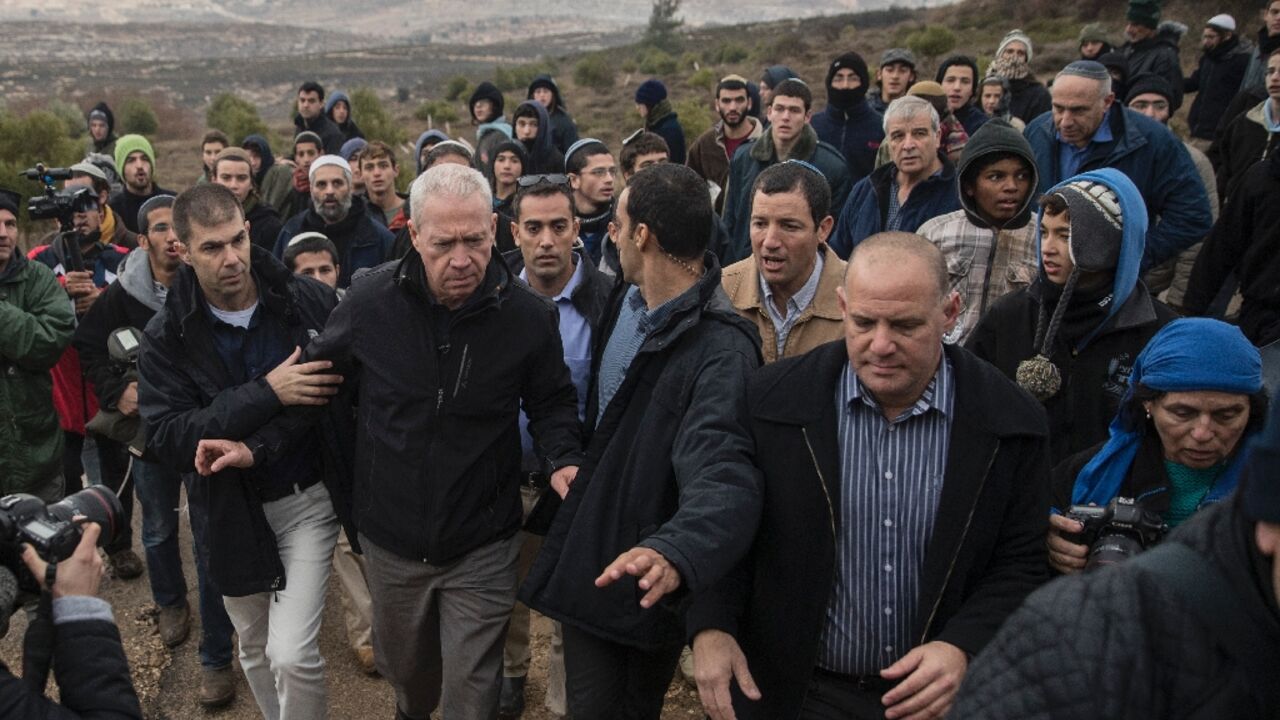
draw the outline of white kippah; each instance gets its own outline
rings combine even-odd
[[[337,155],[327,154],[319,157],[312,161],[308,173],[309,182],[314,182],[316,173],[319,168],[327,166],[336,166],[341,168],[349,180],[352,176],[352,169],[348,161]]]
[[[1228,32],[1236,32],[1236,20],[1230,14],[1219,14],[1209,19],[1206,24],[1209,27],[1224,30]]]
[[[297,234],[289,240],[286,247],[291,247],[306,240],[314,239],[329,240],[327,236],[322,233],[313,231]]]

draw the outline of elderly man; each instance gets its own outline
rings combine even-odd
[[[695,599],[688,621],[701,700],[712,718],[932,718],[944,716],[972,657],[980,652],[1002,622],[1046,575],[1043,508],[1048,500],[1046,426],[1043,410],[996,371],[961,348],[942,345],[960,310],[942,255],[929,241],[909,233],[883,233],[868,239],[855,250],[838,294],[845,336],[800,357],[780,361],[755,374],[749,389],[749,431],[764,478],[764,513],[752,550],[728,578]]]
[[[803,162],[782,162],[763,171],[754,183],[750,230],[752,255],[724,270],[722,284],[738,312],[755,323],[762,339],[762,351],[766,363],[805,353],[841,335],[841,315],[836,304],[835,289],[841,284],[845,265],[825,244],[835,221],[830,214],[830,191],[822,175]]]
[[[1204,238],[1212,224],[1209,200],[1194,163],[1181,142],[1161,124],[1137,112],[1115,104],[1111,77],[1104,65],[1091,61],[1074,61],[1058,74],[1052,88],[1053,110],[1030,123],[1024,133],[1033,150],[1039,174],[1038,194],[1084,171],[1112,167],[1124,173],[1135,184],[1146,203],[1150,223],[1142,265],[1144,270],[1164,262]]]
[[[836,230],[830,242],[831,247],[841,258],[847,258],[855,246],[864,239],[881,231],[913,232],[925,222],[940,215],[959,209],[955,167],[941,151],[940,116],[928,100],[915,96],[907,96],[891,103],[884,117],[885,140],[892,159],[855,185],[841,211]]]
[[[719,580],[745,551],[760,512],[757,481],[744,428],[747,376],[760,362],[756,329],[734,311],[720,288],[720,268],[707,247],[714,215],[703,179],[684,165],[664,164],[639,172],[620,196],[611,235],[617,244],[624,280],[614,292],[594,354],[596,373],[586,411],[589,440],[581,479],[570,486],[550,480],[564,500],[520,595],[529,606],[562,623],[569,713],[575,720],[657,719],[684,642],[683,608],[675,591],[696,594]]]
[[[320,232],[333,241],[338,250],[341,269],[339,288],[350,286],[352,275],[359,269],[378,265],[390,259],[394,236],[385,226],[369,215],[367,201],[353,193],[351,166],[337,155],[322,155],[310,163],[309,180],[312,207],[289,219],[280,232],[275,244],[274,253],[277,258],[282,258],[291,238],[303,232]]]

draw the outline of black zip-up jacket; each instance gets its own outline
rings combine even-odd
[[[141,720],[143,716],[131,679],[129,668],[118,630],[114,623],[98,620],[77,620],[55,626],[52,652],[54,674],[59,690],[60,704],[29,689],[23,680],[11,674],[4,664],[0,662],[0,717],[16,720]]]
[[[107,348],[107,340],[111,333],[121,327],[145,328],[156,312],[131,296],[120,282],[116,281],[107,287],[93,304],[77,326],[74,337],[74,344],[79,354],[83,373],[92,384],[100,407],[114,409],[128,383],[125,379],[125,370],[110,358]],[[143,255],[134,258],[144,262],[148,259]]]
[[[1196,93],[1196,97],[1191,106],[1187,119],[1192,138],[1212,140],[1225,111],[1241,87],[1253,50],[1252,44],[1243,41],[1240,35],[1234,35],[1213,50],[1204,52],[1195,71],[1184,81],[1183,90],[1188,93]]]
[[[681,597],[707,588],[727,572],[748,548],[760,513],[759,473],[751,466],[751,449],[745,426],[747,377],[761,362],[758,334],[753,324],[739,316],[720,286],[720,269],[713,254],[705,254],[706,272],[691,291],[676,298],[666,319],[648,334],[598,424],[598,375],[603,353],[629,286],[619,281],[611,298],[606,327],[594,337],[592,385],[587,408],[589,433],[587,456],[558,513],[519,595],[530,608],[607,640],[634,647],[652,649],[681,644],[685,638]],[[638,545],[657,550],[679,571],[682,590],[650,609],[640,608],[638,578],[626,577],[604,588],[596,588],[592,580],[619,555]]]
[[[324,145],[324,154],[338,154],[347,138],[335,123],[326,114],[322,113],[315,118],[308,121],[299,114],[294,115],[295,134],[307,131],[316,133],[321,139]]]
[[[950,715],[968,720],[1049,720],[1153,718],[1172,720],[1275,719],[1280,707],[1266,707],[1261,697],[1266,694],[1241,663],[1239,652],[1226,646],[1230,639],[1151,572],[1121,563],[1093,572],[1063,576],[1031,595],[971,666]],[[1280,647],[1280,613],[1272,583],[1272,559],[1262,556],[1254,539],[1254,523],[1245,519],[1237,497],[1203,510],[1177,529],[1165,542],[1188,545],[1221,572],[1238,600],[1237,610],[1256,630],[1255,640],[1260,646]]]
[[[191,268],[185,265],[179,272],[161,310],[147,323],[139,358],[139,403],[149,449],[161,463],[190,476],[191,501],[202,504],[208,513],[209,571],[222,594],[234,597],[282,589],[286,582],[275,539],[262,508],[263,498],[279,494],[271,479],[251,470],[228,469],[208,477],[194,473],[194,456],[200,439],[244,440],[259,463],[289,452],[289,436],[274,422],[283,406],[263,376],[236,386],[217,352],[203,294]],[[336,292],[316,280],[294,276],[268,252],[255,246],[251,252],[252,275],[258,287],[264,323],[282,323],[293,343],[304,348],[323,327],[337,300]],[[342,521],[347,519],[337,499],[349,495],[344,483],[350,463],[350,435],[337,431],[337,424],[352,413],[348,396],[341,393],[318,411],[324,480]]]
[[[731,684],[738,718],[797,718],[819,657],[828,606],[837,577],[836,559],[842,488],[835,389],[849,362],[844,341],[839,339],[803,355],[769,364],[754,375],[749,386],[750,430],[758,466],[763,473],[763,516],[747,559],[712,590],[695,598],[687,621],[690,640],[705,629],[720,629],[736,637],[763,697],[750,702]],[[988,365],[959,347],[944,347],[952,364],[956,388],[946,468],[932,536],[925,549],[913,635],[919,645],[934,640],[945,641],[972,655],[979,653],[1025,596],[1047,578],[1046,530],[1048,501],[1047,426],[1044,412],[1032,399]]]
[[[411,251],[402,259],[359,273],[321,336],[306,350],[305,359],[330,359],[359,389],[352,509],[354,524],[366,539],[397,555],[443,567],[477,548],[511,536],[519,529],[523,508],[518,489],[522,452],[517,413],[524,404],[531,434],[546,454],[549,470],[579,464],[581,434],[576,393],[564,360],[555,306],[512,277],[501,257],[492,255],[482,284],[468,301],[451,313],[435,302],[427,286],[421,255]]]
[[[574,307],[587,321],[591,328],[594,338],[604,322],[609,298],[617,278],[601,272],[586,254],[585,250],[580,241],[574,247],[575,262],[583,265],[583,278],[570,297],[570,301]],[[524,259],[520,251],[516,249],[502,255],[512,274],[518,277],[524,269]]]

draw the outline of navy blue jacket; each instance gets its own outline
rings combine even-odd
[[[871,174],[855,184],[844,204],[828,244],[842,259],[847,259],[856,245],[866,238],[883,230],[887,219],[892,181],[897,171],[896,165],[891,162],[878,168]],[[957,174],[954,165],[942,156],[943,167],[940,173],[927,179],[914,188],[900,210],[902,220],[899,230],[912,232],[932,218],[960,209]]]
[[[658,119],[654,125],[648,128],[648,130],[661,136],[667,143],[669,154],[669,161],[676,164],[685,164],[687,155],[686,150],[686,143],[684,131],[678,120],[678,114],[673,112]]]
[[[367,213],[367,205],[362,198],[354,197],[348,216],[339,222],[329,225],[311,208],[290,218],[279,234],[273,252],[277,258],[282,259],[290,239],[303,232],[321,232],[333,241],[338,250],[340,267],[339,287],[345,288],[350,285],[352,276],[358,269],[374,267],[392,259],[392,247],[396,236]]]
[[[877,113],[865,100],[847,111],[828,105],[824,111],[813,116],[810,123],[820,140],[833,146],[841,152],[847,162],[851,176],[851,182],[857,182],[874,171],[876,154],[884,137],[882,114]]]
[[[1114,105],[1109,119],[1114,140],[1094,146],[1078,172],[1111,167],[1121,171],[1134,182],[1146,203],[1149,217],[1149,228],[1142,270],[1158,265],[1205,238],[1213,223],[1207,194],[1194,163],[1181,141],[1163,125],[1135,111]],[[1066,178],[1061,177],[1058,142],[1051,112],[1042,114],[1029,124],[1023,133],[1032,148],[1039,173],[1038,194],[1042,194]]]
[[[976,104],[971,102],[954,111],[954,114],[961,123],[970,137],[983,125],[990,119]]]

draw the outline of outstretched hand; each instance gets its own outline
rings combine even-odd
[[[642,608],[650,608],[664,596],[678,589],[681,583],[679,571],[660,553],[652,549],[644,547],[636,547],[622,554],[609,565],[595,581],[596,586],[602,588],[607,586],[627,575],[639,577],[638,587],[648,591],[640,601]]]

